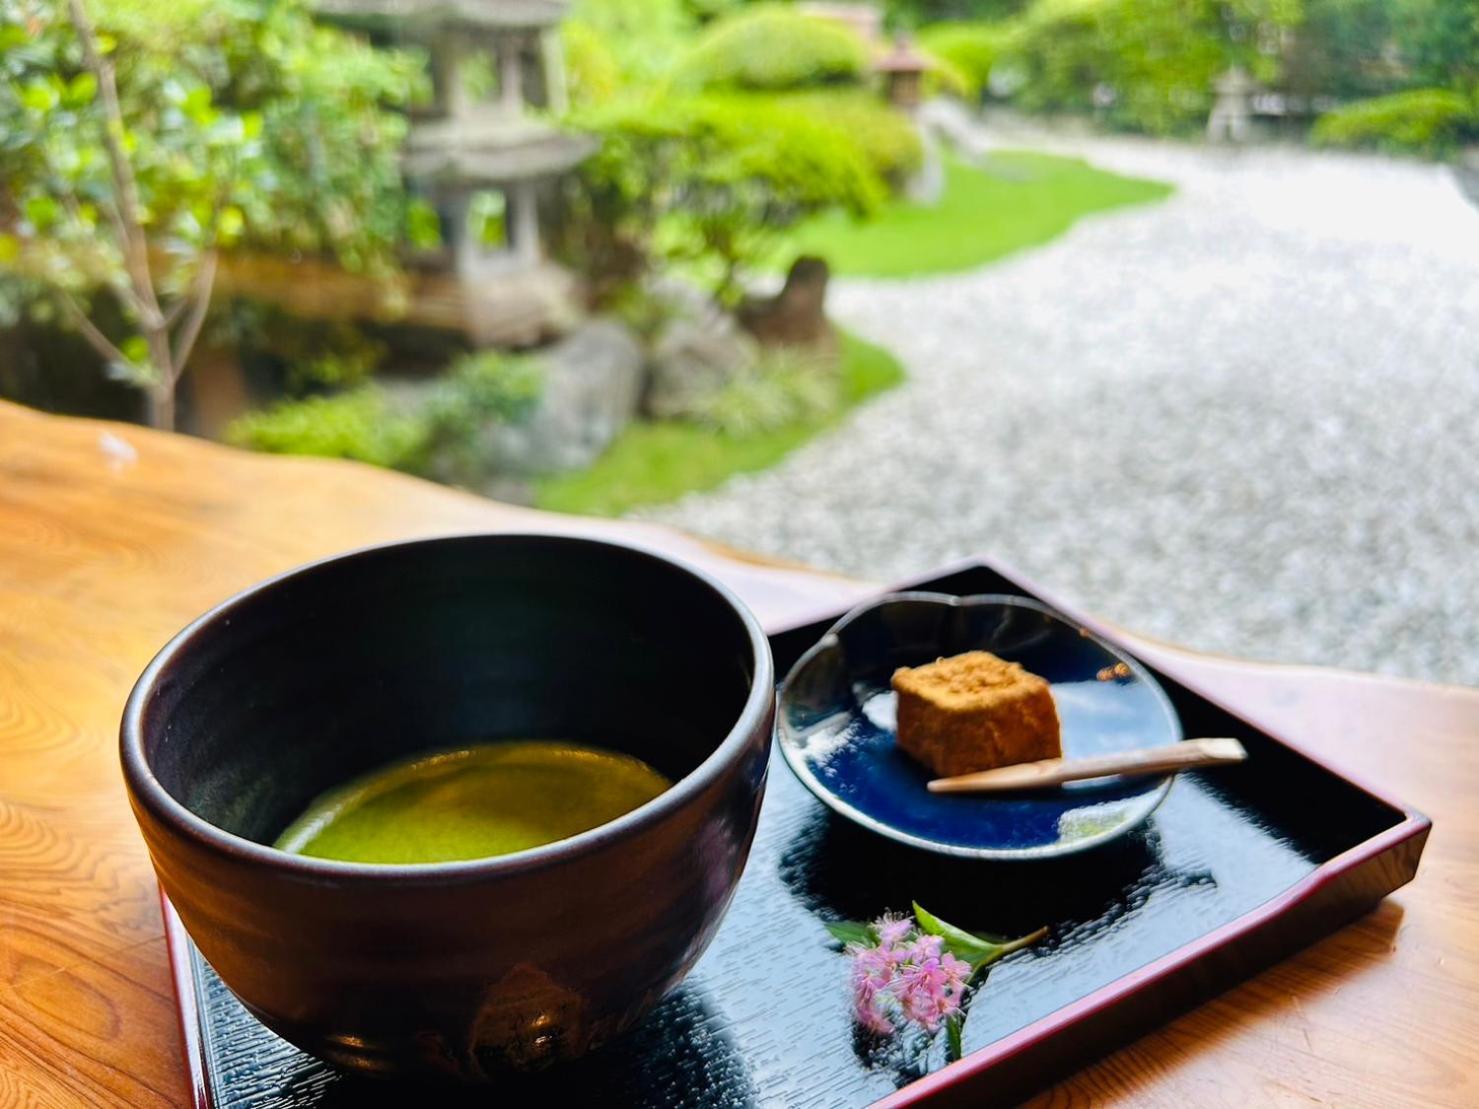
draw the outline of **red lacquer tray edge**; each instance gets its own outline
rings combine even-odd
[[[1412,880],[1432,821],[1380,788],[1282,734],[1267,729],[1178,671],[1173,662],[1155,665],[1199,697],[1404,815],[1398,824],[1327,861],[1300,882],[1246,914],[1086,996],[874,1103],[873,1109],[888,1109],[917,1104],[1008,1104],[1070,1074],[1088,1062],[1268,966],[1368,911],[1389,893]],[[1081,626],[1134,655],[1134,646],[1122,643],[1118,631],[1082,613],[1017,572],[995,560],[975,556],[887,588],[884,593],[923,588],[956,574],[982,568],[994,572]],[[1242,967],[1227,966],[1196,978],[1192,969],[1217,952],[1243,959]],[[829,609],[766,630],[773,635],[828,619]],[[1149,999],[1157,989],[1180,993],[1157,1003]],[[1137,1001],[1143,1010],[1127,1020],[1119,1017]],[[1064,1034],[1079,1027],[1079,1042],[1063,1043]],[[1394,853],[1395,870],[1383,865],[1384,857]]]

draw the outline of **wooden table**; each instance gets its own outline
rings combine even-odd
[[[128,426],[46,417],[0,402],[0,1106],[184,1105],[187,1093],[154,879],[124,796],[114,747],[125,694],[156,649],[189,618],[255,580],[331,552],[392,539],[474,530],[539,529],[623,537],[698,563],[729,583],[772,628],[850,602],[875,588],[866,583],[755,561],[654,526],[553,516],[498,504],[398,475],[346,463],[258,456]],[[1304,740],[1419,806],[1436,821],[1419,878],[1363,920],[1044,1093],[1040,1105],[1114,1104],[1196,1106],[1328,1103],[1346,1106],[1479,1106],[1479,691],[1348,674],[1209,658],[1141,640],[1139,652],[1241,704],[1258,720]]]

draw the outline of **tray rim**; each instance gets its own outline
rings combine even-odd
[[[1209,954],[1279,918],[1351,872],[1410,839],[1427,836],[1432,820],[1359,774],[1351,772],[1286,735],[1252,719],[1180,672],[1174,662],[1155,666],[1200,699],[1240,721],[1402,815],[1397,824],[1322,863],[1302,879],[1246,913],[996,1041],[875,1101],[870,1109],[890,1109],[919,1104],[936,1095],[959,1089],[1004,1061],[1043,1044],[1065,1028],[1144,991]],[[886,588],[877,595],[918,590],[933,582],[975,569],[986,569],[1138,660],[1138,653],[1121,639],[1121,630],[1080,612],[1057,595],[1002,562],[982,555],[950,562],[923,576],[913,576]],[[828,619],[826,608],[768,631],[771,636],[793,632]],[[1077,1064],[1062,1077],[1077,1072]]]
[[[1009,1034],[873,1102],[870,1109],[893,1109],[920,1104],[939,1095],[958,1095],[997,1066],[1042,1046],[1067,1029],[1140,995],[1238,939],[1248,937],[1405,842],[1419,840],[1419,855],[1413,862],[1413,874],[1371,901],[1372,906],[1415,876],[1420,851],[1432,823],[1428,817],[1369,780],[1250,717],[1184,675],[1173,661],[1153,665],[1194,695],[1402,815],[1395,825],[1322,863],[1297,882],[1247,912]],[[941,580],[972,570],[985,569],[1140,661],[1136,650],[1122,641],[1122,630],[1085,614],[1002,561],[983,556],[961,558],[862,595],[840,609],[834,602],[764,629],[768,639],[819,624],[830,625],[859,606],[890,593],[936,588]],[[167,950],[191,1098],[195,1109],[215,1109],[191,956],[192,943],[162,888],[159,894]],[[1073,1060],[1059,1078],[1068,1078],[1083,1063]],[[1340,925],[1320,932],[1332,934]],[[1256,970],[1234,980],[1250,978]]]

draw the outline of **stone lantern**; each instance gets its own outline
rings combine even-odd
[[[884,76],[886,96],[891,103],[904,110],[911,110],[917,107],[922,99],[923,76],[929,65],[929,59],[916,48],[908,35],[896,36],[892,49],[875,62],[874,69]]]
[[[1246,142],[1251,134],[1253,115],[1253,96],[1259,87],[1245,69],[1235,65],[1219,76],[1213,83],[1214,103],[1207,122],[1207,140],[1213,142],[1227,141],[1238,143]]]
[[[575,166],[595,148],[590,138],[566,134],[528,109],[560,113],[565,107],[565,90],[557,27],[565,12],[566,0],[315,0],[320,16],[365,31],[378,40],[420,44],[429,54],[434,102],[415,116],[406,146],[404,169],[409,184],[432,202],[441,217],[444,257],[462,287],[464,326],[475,342],[531,342],[545,326],[531,318],[565,295],[553,286],[570,286],[570,278],[545,262],[537,214],[540,188]],[[475,233],[470,216],[474,198],[483,192],[503,197],[503,241],[488,243]]]

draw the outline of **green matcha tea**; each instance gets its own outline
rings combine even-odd
[[[302,855],[365,863],[431,863],[502,855],[558,841],[615,819],[659,795],[672,783],[636,757],[579,744],[557,741],[507,741],[416,757],[377,769],[318,796],[275,842],[277,848]]]

